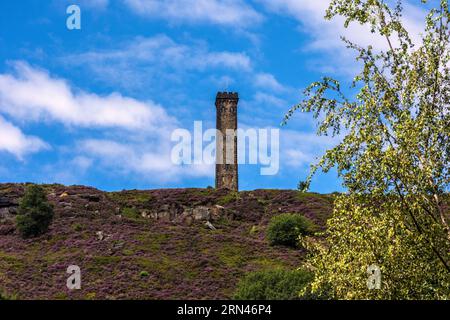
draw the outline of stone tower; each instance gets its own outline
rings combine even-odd
[[[235,191],[238,191],[238,178],[237,143],[237,117],[238,93],[224,92],[218,92],[216,99],[216,128],[217,132],[216,145],[216,189],[227,189]]]

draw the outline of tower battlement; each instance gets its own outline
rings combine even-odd
[[[239,100],[239,97],[237,92],[218,92],[216,98],[216,105],[218,100]]]

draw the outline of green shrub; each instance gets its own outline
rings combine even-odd
[[[0,290],[0,301],[11,300],[18,300],[18,295],[16,294],[8,294],[6,291]]]
[[[261,231],[259,226],[255,225],[254,225],[250,228],[249,233],[250,235],[254,235],[259,233]]]
[[[274,270],[259,271],[249,273],[239,282],[233,298],[240,300],[284,300],[307,299],[313,298],[309,293],[309,284],[313,279],[313,274],[310,272],[302,269],[298,270],[292,270],[276,269]]]
[[[298,214],[280,214],[272,218],[268,226],[267,233],[267,239],[271,245],[281,245],[293,247],[298,247],[299,235],[305,235],[313,233],[315,227],[314,223],[310,220]]]
[[[127,218],[132,219],[137,219],[142,218],[142,217],[139,212],[136,208],[134,208],[126,207],[122,209],[122,215]]]
[[[223,196],[218,199],[217,202],[218,205],[224,206],[236,201],[240,200],[240,196],[238,192],[232,191],[234,192],[230,192]]]
[[[18,214],[16,218],[16,226],[23,238],[35,237],[43,234],[47,232],[54,215],[53,207],[47,200],[45,190],[40,186],[36,185],[32,185],[27,188],[23,197],[20,202],[19,207]]]
[[[83,230],[83,226],[79,223],[76,223],[72,225],[72,229],[77,232],[79,232]]]
[[[91,293],[87,293],[85,296],[85,299],[88,300],[95,300],[96,298],[96,293],[94,292],[89,292]]]
[[[298,186],[297,184],[297,189],[301,192],[307,192],[309,188],[309,183],[306,181],[299,181]]]
[[[150,274],[146,271],[141,271],[139,275],[140,275],[141,278],[148,277],[149,275]]]

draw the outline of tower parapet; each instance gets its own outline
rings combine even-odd
[[[237,92],[218,92],[216,98],[216,103],[218,99],[219,100],[223,100],[221,99],[230,100],[239,100],[239,97]]]

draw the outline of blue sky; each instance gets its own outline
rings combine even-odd
[[[76,184],[90,185],[105,190],[161,188],[170,187],[204,187],[214,184],[214,166],[177,166],[170,162],[171,143],[170,136],[175,127],[193,130],[194,121],[202,121],[205,129],[215,127],[215,96],[218,91],[238,91],[241,99],[239,103],[239,126],[245,128],[280,128],[280,171],[274,176],[261,176],[259,165],[240,165],[240,189],[275,188],[296,188],[297,183],[307,175],[310,165],[325,150],[338,142],[337,138],[316,136],[314,121],[310,115],[297,113],[287,126],[281,128],[280,124],[286,111],[302,98],[301,91],[310,83],[325,75],[331,75],[345,82],[351,80],[357,69],[352,53],[345,50],[338,37],[344,35],[362,44],[373,43],[381,49],[384,45],[381,39],[371,38],[364,27],[356,26],[344,30],[340,19],[328,23],[322,19],[328,0],[292,0],[78,0],[27,0],[21,1],[5,0],[0,2],[0,182],[26,182]],[[336,174],[332,172],[314,177],[312,191],[323,192],[342,190]],[[66,7],[76,3],[81,9],[81,30],[67,30],[66,25]],[[409,4],[404,22],[415,32],[420,29],[421,10]]]

